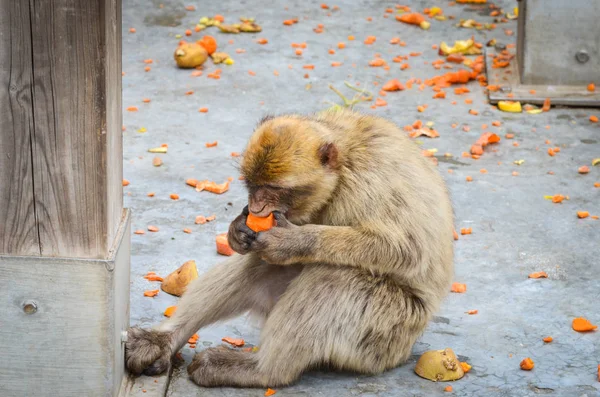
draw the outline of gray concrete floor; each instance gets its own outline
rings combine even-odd
[[[143,297],[143,290],[159,288],[141,277],[150,270],[164,276],[187,260],[194,258],[201,273],[220,260],[213,242],[247,202],[231,152],[241,152],[257,121],[265,114],[318,111],[327,107],[326,100],[339,101],[328,87],[329,82],[342,89],[344,80],[378,91],[373,82],[383,83],[389,79],[429,78],[440,73],[429,64],[439,56],[430,46],[474,36],[481,43],[493,38],[511,44],[516,37],[504,35],[505,28],[517,31],[514,20],[490,32],[459,29],[453,25],[462,17],[491,23],[488,6],[449,5],[447,1],[405,1],[415,10],[438,5],[457,20],[433,23],[429,32],[382,16],[394,1],[336,1],[339,11],[322,10],[318,1],[233,1],[123,0],[123,107],[138,106],[139,112],[124,111],[124,176],[132,183],[125,188],[125,205],[133,210],[133,230],[159,226],[159,232],[132,236],[131,323],[148,327],[162,320],[165,307],[177,304],[177,299],[163,292],[154,298]],[[600,395],[600,385],[596,373],[600,357],[600,332],[580,334],[571,329],[572,318],[583,316],[600,324],[598,269],[600,220],[578,219],[575,211],[585,210],[600,216],[600,190],[592,185],[600,180],[600,167],[591,167],[591,160],[600,156],[600,125],[588,122],[589,114],[600,114],[600,110],[555,108],[540,115],[502,113],[487,104],[483,88],[471,81],[469,95],[455,96],[450,88],[446,100],[433,100],[430,87],[387,94],[388,106],[371,109],[369,102],[358,105],[359,110],[387,117],[402,126],[419,119],[434,122],[440,138],[418,138],[424,149],[438,149],[440,170],[449,185],[456,213],[456,228],[472,227],[473,233],[456,241],[456,280],[469,286],[466,294],[450,294],[439,313],[413,349],[414,356],[406,364],[381,376],[314,372],[304,375],[298,384],[278,391],[277,396],[442,396],[444,385],[417,378],[412,371],[417,357],[426,350],[450,347],[474,369],[453,386],[456,396]],[[178,40],[175,36],[194,26],[200,17],[221,14],[231,23],[241,16],[255,17],[264,30],[259,34],[226,35],[214,29],[192,35],[195,40],[208,33],[216,37],[221,49],[235,59],[235,66],[222,66],[221,80],[208,79],[206,75],[217,68],[208,60],[203,77],[190,77],[190,71],[176,69],[172,56]],[[244,317],[201,330],[197,350],[219,343],[222,336],[238,336],[257,344],[259,331]],[[265,390],[201,389],[190,383],[183,368],[175,369],[166,396],[262,396]],[[460,157],[483,131],[497,132],[504,138],[478,160]],[[222,181],[234,176],[230,191],[220,196],[205,192],[197,193],[183,182],[188,178]],[[131,391],[162,394],[168,382],[164,379],[139,378]],[[153,167],[150,149],[166,142],[170,146],[161,167]],[[410,69],[402,71],[392,57],[422,51],[408,61]],[[367,65],[377,52],[392,66],[389,71]],[[535,360],[535,370],[526,373],[518,368],[524,356]],[[217,215],[216,221],[203,225],[194,225],[195,215]],[[557,194],[570,195],[570,200],[555,205],[543,196]],[[295,55],[291,42],[307,42],[303,56]],[[549,279],[527,279],[528,272],[544,270]],[[548,156],[546,140],[562,149],[555,157]],[[496,1],[507,11],[516,6],[516,1]],[[582,176],[576,171],[580,165],[590,165],[591,173]],[[301,18],[295,26],[282,26],[283,19]],[[400,37],[408,46],[390,45],[391,37]],[[373,45],[362,44],[368,34],[378,37]],[[182,353],[188,363],[195,352],[186,347]],[[325,25],[322,35],[312,32],[319,22]],[[266,46],[254,42],[259,36],[270,40]],[[416,106],[428,103],[426,112],[418,114]],[[216,148],[206,148],[204,142],[219,141]],[[148,57],[154,61],[149,72],[144,71]],[[551,335],[555,341],[545,345],[541,338]],[[196,5],[197,12],[184,11],[186,5]],[[336,49],[339,41],[347,42],[347,49]],[[314,71],[301,68],[304,64],[315,64]],[[478,309],[477,316],[464,314],[469,309]],[[506,132],[516,135],[513,141],[504,139]],[[468,114],[470,108],[480,111],[478,117]],[[503,122],[500,127],[491,127],[493,119]],[[344,62],[341,67],[330,67],[332,61]],[[179,193],[179,201],[169,199],[171,193]],[[209,107],[209,113],[198,113],[200,107]],[[473,105],[464,104],[464,98],[473,98]],[[462,130],[463,123],[471,127],[470,133]],[[526,160],[521,166],[514,165],[514,160]]]

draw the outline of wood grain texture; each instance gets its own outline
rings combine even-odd
[[[116,396],[122,383],[124,351],[120,333],[127,329],[129,316],[129,296],[130,216],[125,212],[112,249],[112,256],[107,260],[0,256],[0,285],[4,288],[0,298],[1,313],[0,322],[0,396],[97,397]],[[36,313],[26,314],[23,310],[23,302],[34,301],[38,307]]]
[[[32,95],[32,62],[29,2],[6,0],[0,0],[0,182],[0,253],[10,253],[16,255],[40,255],[40,249],[34,207],[33,179],[30,138],[34,124],[34,115],[31,107]]]
[[[0,77],[4,87],[12,87],[11,80],[17,80],[15,91],[3,91],[0,97],[0,119],[2,127],[2,169],[14,170],[3,177],[0,196],[0,211],[2,254],[32,255],[90,258],[107,258],[122,214],[121,79],[121,0],[0,0],[2,5],[2,33],[0,53],[2,65]],[[9,150],[20,153],[7,161],[4,157]],[[28,162],[24,157],[29,152]]]

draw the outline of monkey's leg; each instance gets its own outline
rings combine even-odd
[[[266,314],[270,310],[289,283],[300,271],[300,267],[291,267],[288,271],[283,267],[265,264],[253,255],[236,255],[215,266],[188,286],[179,303],[178,308],[173,316],[150,331],[135,327],[130,329],[126,350],[126,363],[131,372],[135,374],[143,373],[150,375],[161,373],[167,369],[171,358],[186,342],[192,334],[201,328],[220,320],[233,317],[251,310]]]
[[[412,296],[390,280],[370,275],[366,272],[356,269],[322,266],[308,267],[292,283],[278,302],[269,316],[261,334],[261,343],[257,354],[217,348],[211,348],[197,354],[188,370],[192,380],[202,386],[275,387],[287,385],[295,381],[306,369],[319,364],[328,364],[333,367],[367,373],[378,373],[397,365],[406,359],[414,342],[427,323],[428,314],[419,312],[411,302]]]

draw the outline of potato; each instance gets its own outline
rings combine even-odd
[[[180,267],[166,277],[162,283],[161,288],[163,291],[176,296],[181,296],[189,283],[198,277],[198,273],[194,259],[186,262]]]
[[[443,350],[434,350],[425,352],[419,359],[415,367],[415,372],[420,376],[426,379],[434,381],[451,381],[461,379],[464,375],[464,371],[458,359],[452,349],[447,348]]]
[[[205,48],[200,45],[196,43],[182,43],[176,50],[174,54],[174,58],[177,63],[178,67],[183,68],[194,68],[203,64],[208,58],[208,53]]]

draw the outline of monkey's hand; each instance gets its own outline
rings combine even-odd
[[[249,213],[248,206],[245,206],[242,212],[231,224],[227,235],[229,244],[233,250],[242,255],[248,253],[251,249],[251,243],[255,240],[257,233],[250,229],[246,224],[247,217]]]
[[[305,236],[302,232],[302,227],[293,224],[286,219],[284,215],[279,212],[273,212],[276,222],[276,226],[267,231],[258,233],[255,239],[250,246],[250,251],[255,252],[262,259],[268,263],[278,265],[287,265],[301,262],[301,258],[305,257],[308,251],[311,247],[311,240],[310,236]]]
[[[137,327],[133,327],[128,330],[128,339],[125,346],[125,363],[130,372],[135,375],[139,375],[143,373],[146,375],[155,375],[163,373],[168,369],[171,358],[171,334],[154,330],[148,330]]]

